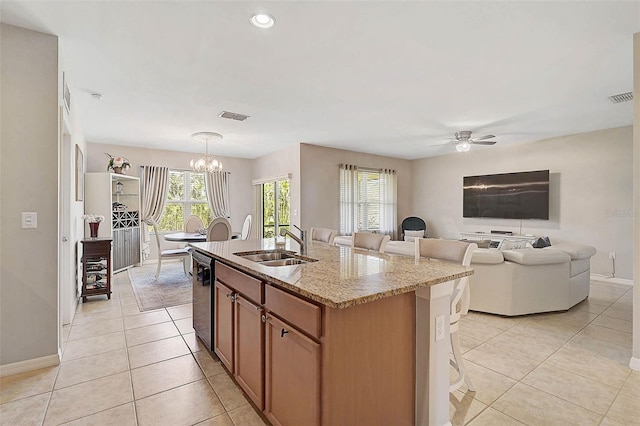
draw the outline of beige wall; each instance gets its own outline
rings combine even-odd
[[[197,154],[164,150],[115,145],[92,143],[87,143],[87,172],[105,172],[108,161],[105,152],[115,156],[121,156],[127,158],[133,166],[126,172],[133,176],[140,176],[140,165],[157,165],[177,169],[189,169],[189,163]],[[254,212],[254,198],[251,185],[253,160],[231,157],[216,157],[222,162],[225,170],[230,172],[230,183],[231,223],[233,232],[240,232],[246,215]],[[162,243],[162,249],[176,247],[177,244],[168,243],[161,239]],[[152,243],[150,260],[157,258],[157,251]]]
[[[413,214],[412,205],[412,162],[407,160],[306,144],[300,144],[300,153],[301,185],[302,189],[300,210],[302,214],[301,221],[303,230],[312,227],[325,227],[339,230],[339,164],[344,163],[355,164],[362,167],[381,168],[389,168],[397,170],[398,206],[397,213],[398,227],[404,218]]]
[[[632,127],[629,126],[511,146],[475,147],[468,153],[435,157],[414,161],[414,210],[427,221],[429,237],[459,238],[459,232],[489,231],[494,229],[550,236],[552,242],[562,240],[588,244],[596,247],[598,254],[592,259],[593,273],[611,271],[609,252],[616,251],[616,277],[630,279],[632,275],[632,244],[630,236],[632,231]],[[527,220],[474,219],[462,217],[462,182],[464,176],[536,170],[550,169],[550,221]]]
[[[1,90],[1,113],[0,198],[1,202],[0,235],[0,365],[58,354],[58,290],[57,286],[58,220],[58,41],[56,37],[2,24],[0,28]],[[21,212],[38,212],[38,229],[21,229]]]
[[[276,152],[265,155],[254,160],[253,169],[253,179],[259,180],[291,174],[290,189],[290,205],[291,223],[300,227],[300,214],[301,210],[300,197],[301,188],[300,167],[300,144],[295,144],[280,150]],[[255,198],[255,189],[252,187],[252,192]]]

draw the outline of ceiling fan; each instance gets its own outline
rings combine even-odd
[[[455,133],[454,137],[453,142],[458,152],[465,152],[469,151],[472,144],[479,145],[492,145],[496,144],[496,141],[488,141],[486,140],[496,137],[491,134],[473,138],[471,138],[472,131],[464,130],[466,131],[460,131]]]

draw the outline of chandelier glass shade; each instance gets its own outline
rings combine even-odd
[[[199,132],[191,135],[191,138],[199,142],[205,142],[205,155],[199,158],[190,160],[190,166],[194,172],[213,172],[222,171],[222,163],[217,160],[214,156],[208,153],[208,143],[212,140],[220,140],[224,137],[218,133],[210,132]]]

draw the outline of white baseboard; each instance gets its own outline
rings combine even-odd
[[[610,283],[621,284],[631,286],[633,286],[633,280],[629,279],[618,278],[605,276],[606,275],[602,275],[591,273],[590,275],[590,279],[594,281],[597,281]]]
[[[16,374],[43,368],[55,366],[59,365],[62,357],[60,350],[57,354],[12,363],[3,365],[0,365],[0,377],[3,377]]]
[[[632,357],[631,357],[630,361],[629,366],[631,369],[640,371],[640,358]]]

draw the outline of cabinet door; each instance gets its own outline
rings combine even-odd
[[[113,270],[118,271],[126,266],[124,255],[126,245],[125,234],[124,229],[113,229]]]
[[[262,321],[262,308],[239,295],[236,297],[235,314],[235,376],[238,383],[260,409],[264,408],[263,398],[264,368],[264,327]]]
[[[234,296],[233,291],[216,280],[215,285],[215,304],[214,327],[214,344],[215,352],[231,373],[234,373],[233,354],[233,350],[234,346],[233,335]]]
[[[318,425],[320,421],[320,345],[307,337],[277,318],[272,317],[270,313],[266,324],[265,393],[265,414],[274,425]]]

